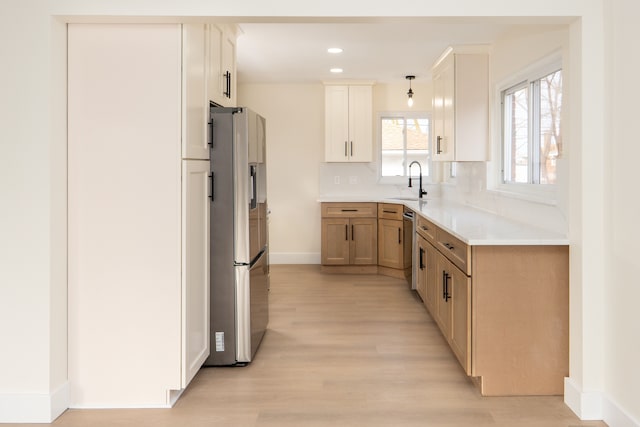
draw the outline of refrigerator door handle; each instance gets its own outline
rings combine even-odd
[[[251,187],[251,194],[250,209],[255,209],[257,206],[257,169],[255,165],[251,165],[250,167]]]
[[[211,190],[209,197],[212,203],[215,199],[214,196],[214,174],[212,171],[210,175],[209,175]]]

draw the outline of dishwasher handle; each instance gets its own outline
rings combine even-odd
[[[413,221],[414,220],[414,216],[413,212],[404,212],[403,214],[403,218],[407,220]]]

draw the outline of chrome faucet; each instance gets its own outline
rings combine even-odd
[[[417,164],[419,168],[419,189],[418,196],[421,200],[424,197],[422,196],[427,194],[427,192],[423,190],[422,181],[422,174],[421,165],[418,161],[414,161],[410,163],[409,168],[409,178],[408,187],[412,187],[411,168],[414,164]]]

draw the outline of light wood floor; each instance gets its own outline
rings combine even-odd
[[[458,426],[549,427],[606,426],[600,422],[582,422],[564,405],[562,397],[536,397],[482,398],[465,375],[417,296],[403,281],[375,275],[322,275],[318,266],[272,266],[269,329],[253,363],[243,368],[208,368],[201,370],[173,409],[167,410],[69,410],[52,424],[56,426],[161,426],[261,426],[295,427],[318,426]]]

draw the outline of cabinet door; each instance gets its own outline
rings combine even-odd
[[[455,97],[455,62],[453,56],[451,60],[447,62],[442,71],[443,89],[443,128],[444,138],[441,145],[442,152],[440,160],[452,161],[456,160],[455,155],[456,138],[455,137]]]
[[[322,246],[322,259],[321,261],[323,265],[346,265],[350,263],[349,254],[351,238],[351,232],[349,218],[322,218],[321,242]]]
[[[449,262],[445,257],[438,253],[436,261],[436,272],[435,276],[436,288],[436,304],[435,302],[436,314],[435,319],[448,342],[449,339],[449,333],[451,325],[451,312],[450,293],[447,292],[449,284],[450,270]]]
[[[349,161],[354,162],[371,162],[373,145],[372,142],[372,87],[364,85],[362,86],[349,86],[349,142],[348,153]]]
[[[455,161],[454,118],[454,70],[454,59],[453,55],[444,60],[433,80],[434,88],[433,102],[434,116],[433,160],[440,161]]]
[[[403,220],[398,220],[380,219],[378,222],[378,265],[393,268],[400,269],[404,268],[403,243],[404,236],[403,229]]]
[[[377,263],[377,220],[374,218],[353,218],[350,220],[351,232],[350,257],[350,263],[357,265],[369,265]]]
[[[222,75],[221,71],[222,67],[222,30],[217,26],[213,24],[209,24],[206,28],[207,32],[207,93],[208,99],[222,105],[224,101],[222,85]]]
[[[425,239],[416,233],[416,248],[415,261],[417,274],[416,279],[416,288],[417,292],[420,296],[425,304],[427,305],[426,289],[427,283],[427,267],[426,248],[427,244]]]
[[[209,198],[209,162],[200,160],[183,160],[182,199],[183,220],[182,255],[182,375],[181,381],[183,388],[187,386],[209,355],[210,348],[209,337],[209,258],[209,226],[210,222],[209,211],[210,207]]]
[[[349,159],[349,86],[325,86],[325,162],[347,162]]]
[[[455,59],[455,76],[451,78],[455,81],[455,124],[453,132],[455,136],[455,161],[486,161],[488,157],[489,122],[488,83],[488,56],[484,54],[470,54],[468,55],[457,55]]]
[[[433,76],[433,98],[432,102],[433,116],[432,152],[434,161],[442,159],[443,152],[442,147],[443,149],[442,141],[444,137],[444,85],[442,73],[439,73]]]
[[[450,345],[454,353],[467,374],[471,374],[471,362],[470,353],[471,341],[470,314],[471,308],[470,304],[471,300],[471,279],[455,266],[451,265],[449,269],[449,284],[448,286],[451,297],[450,301],[451,307],[451,322],[449,335]]]
[[[183,117],[182,138],[182,159],[200,159],[207,160],[209,156],[209,150],[206,135],[206,128],[208,108],[208,101],[206,97],[206,74],[207,68],[205,64],[206,55],[205,28],[203,24],[184,24],[182,30],[183,34],[182,41],[182,113]]]
[[[437,264],[438,252],[432,245],[425,240],[426,285],[425,291],[426,295],[425,303],[429,311],[435,319],[437,312],[437,307],[438,297],[442,295],[442,292],[438,295],[439,284],[437,270]]]
[[[228,29],[223,32],[222,43],[222,82],[223,96],[226,101],[222,104],[228,107],[236,106],[236,56],[235,35]]]

